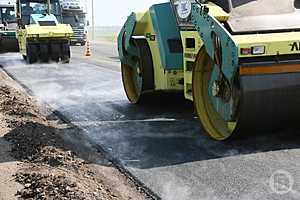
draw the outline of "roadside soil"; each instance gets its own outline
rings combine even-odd
[[[21,199],[57,199],[65,200],[69,199],[76,200],[135,200],[152,199],[145,194],[143,189],[137,186],[134,182],[118,169],[99,151],[82,136],[81,130],[61,120],[51,111],[40,105],[27,95],[21,87],[2,72],[0,74],[0,188],[0,200]]]

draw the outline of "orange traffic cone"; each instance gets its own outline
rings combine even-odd
[[[92,54],[91,53],[90,44],[88,40],[87,42],[85,55],[86,57],[90,57]]]

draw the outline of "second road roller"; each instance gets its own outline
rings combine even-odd
[[[44,62],[48,62],[51,60],[58,62],[68,63],[70,60],[70,38],[73,34],[71,26],[67,24],[62,24],[62,18],[59,0],[16,0],[16,11],[18,27],[17,28],[17,38],[19,43],[19,47],[24,59],[30,64],[39,61]]]
[[[194,102],[195,109],[205,131],[213,138],[217,140],[223,140],[248,133],[252,134],[264,131],[273,131],[299,124],[300,100],[300,6],[299,0],[287,0],[283,1],[271,0],[213,0],[209,1],[171,0],[170,2],[153,5],[146,12],[134,12],[129,16],[118,37],[118,48],[121,64],[123,83],[129,101],[133,103],[140,103],[144,94],[156,91],[171,91],[184,92],[185,98]]]
[[[0,22],[1,20],[0,29],[0,53],[11,52],[19,52],[19,47],[18,42],[16,36],[16,22],[15,9],[14,5],[6,4],[0,4]]]

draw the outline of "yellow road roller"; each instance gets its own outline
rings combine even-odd
[[[275,0],[204,0],[200,1],[186,0],[171,0],[170,2],[153,5],[146,12],[135,12],[130,15],[122,28],[118,37],[118,49],[121,62],[123,83],[129,101],[133,103],[140,103],[144,94],[156,91],[171,91],[184,92],[185,98],[193,102],[203,128],[213,139],[223,140],[248,133],[252,134],[264,131],[273,131],[299,124],[300,100],[300,6],[299,0],[287,0],[279,2]]]
[[[18,27],[17,28],[17,37],[20,49],[24,59],[30,64],[40,61],[45,62],[53,61],[58,62],[68,63],[70,59],[70,38],[73,34],[71,26],[66,24],[61,24],[62,20],[61,11],[59,0],[17,0],[16,5],[16,11]]]

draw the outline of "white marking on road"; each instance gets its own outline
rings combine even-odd
[[[125,162],[140,162],[140,160],[122,160]]]
[[[134,120],[116,120],[110,121],[112,120],[106,121],[96,121],[72,122],[75,126],[82,127],[93,126],[97,126],[107,124],[127,123],[137,123],[146,122],[172,122],[177,121],[177,119],[163,118],[155,118],[157,119],[152,119]]]

